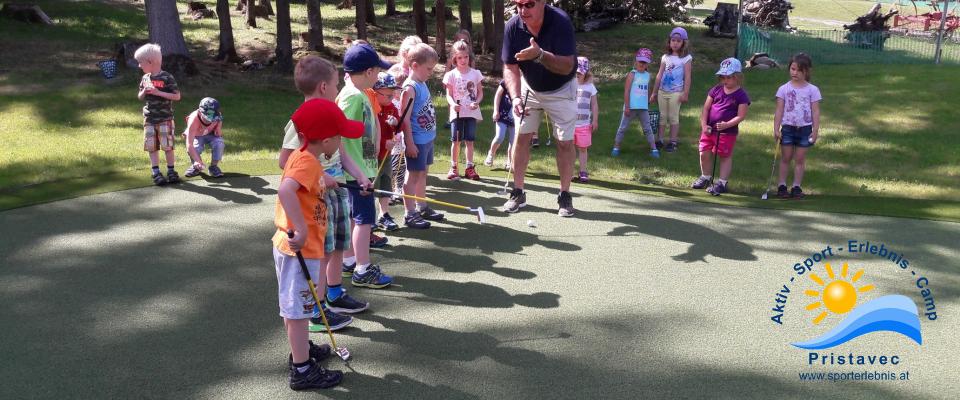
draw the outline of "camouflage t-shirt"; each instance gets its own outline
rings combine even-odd
[[[155,95],[146,95],[143,110],[145,122],[153,124],[171,120],[173,119],[173,102]],[[173,76],[169,73],[165,71],[161,71],[155,74],[145,74],[141,80],[139,88],[141,90],[147,87],[152,86],[158,90],[163,92],[170,93],[178,92],[178,86]]]

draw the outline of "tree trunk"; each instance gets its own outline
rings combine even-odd
[[[386,11],[385,15],[388,17],[393,16],[398,14],[397,10],[396,9],[396,0],[386,0]]]
[[[219,46],[217,55],[214,60],[220,61],[225,60],[231,62],[238,62],[240,59],[236,51],[234,38],[232,32],[232,26],[228,0],[217,0],[216,7],[216,11],[219,23]]]
[[[266,10],[266,15],[275,15],[275,13],[271,4],[270,0],[260,0],[259,2],[262,7]]]
[[[373,0],[366,0],[366,21],[369,25],[373,26],[377,25],[376,21],[375,6]]]
[[[278,72],[285,73],[293,72],[292,45],[292,38],[289,0],[277,0],[277,9],[276,13],[277,25],[277,37],[276,55],[277,61],[276,68]]]
[[[255,28],[257,27],[256,21],[256,17],[254,8],[253,3],[254,0],[239,0],[245,2],[244,10],[246,18],[246,22],[248,27]]]
[[[493,1],[503,1],[501,0],[481,0],[483,31],[483,46],[482,48],[484,53],[492,53],[496,47],[494,28],[492,19],[493,7]]]
[[[472,13],[471,8],[471,0],[459,0],[459,10],[460,28],[466,30],[471,33],[473,37]]]
[[[237,0],[237,4],[235,8],[236,11],[244,11],[246,3],[245,4],[246,0]]]
[[[309,29],[308,33],[310,50],[318,51],[322,51],[325,47],[323,35],[322,17],[320,7],[319,0],[306,0],[307,10],[307,17]]]
[[[491,72],[492,75],[502,75],[503,69],[503,62],[501,56],[503,42],[504,28],[504,2],[501,0],[494,0],[494,6],[493,16],[494,24],[494,43],[493,66]]]
[[[357,39],[367,40],[366,17],[366,10],[367,2],[364,0],[358,0],[355,4],[355,24],[357,35]]]
[[[436,0],[435,6],[436,32],[436,45],[435,49],[439,56],[440,62],[446,62],[446,56],[445,42],[446,34],[446,9],[445,0]]]
[[[424,43],[428,43],[428,40],[426,24],[426,19],[425,0],[413,0],[413,14],[414,16],[416,33]]]
[[[176,2],[163,0],[145,0],[145,8],[148,26],[150,42],[161,45],[163,57],[162,68],[178,77],[197,74],[198,70],[189,54],[183,34]]]

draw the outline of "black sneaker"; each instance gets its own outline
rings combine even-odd
[[[152,179],[155,185],[160,186],[162,186],[168,183],[167,179],[159,172],[153,172],[151,176]]]
[[[370,240],[369,244],[370,248],[378,249],[387,246],[389,240],[387,237],[383,237],[375,234],[372,231],[370,235]]]
[[[522,189],[514,188],[511,192],[508,200],[501,209],[505,212],[512,213],[518,212],[517,211],[526,205],[526,198],[525,194]]]
[[[659,150],[663,149],[664,145],[664,142],[661,140],[656,140],[655,145],[656,143],[656,149]]]
[[[180,178],[178,174],[175,170],[169,169],[167,173],[166,179],[168,183],[174,184],[180,182]]]
[[[675,152],[677,149],[678,143],[673,141],[671,141],[665,146],[664,151],[667,152]]]
[[[706,190],[709,193],[715,196],[719,196],[723,193],[728,193],[727,185],[719,181],[718,181]]]
[[[562,217],[572,217],[576,211],[573,207],[572,197],[569,192],[565,191],[561,191],[558,197],[558,204],[559,206],[558,215]]]
[[[309,367],[306,371],[301,373],[296,368],[291,366],[290,370],[289,383],[290,388],[294,390],[323,389],[335,386],[341,382],[343,377],[343,372],[336,370],[327,370],[315,362],[312,358],[309,362]]]
[[[422,219],[432,221],[443,221],[445,218],[444,214],[437,212],[429,207],[425,207],[419,211],[419,213]]]
[[[531,140],[531,144],[530,144],[532,148],[538,148],[539,146],[539,140],[537,137],[533,137]]]
[[[801,199],[805,196],[802,190],[799,186],[793,186],[790,191],[790,197],[794,199]]]
[[[417,229],[427,229],[431,226],[430,222],[425,221],[418,212],[405,217],[405,225],[410,228]],[[352,275],[352,269],[351,271],[351,277]]]
[[[385,213],[377,220],[377,227],[386,231],[396,231],[400,228],[389,213]]]
[[[383,273],[378,264],[372,264],[367,267],[366,273],[360,274],[355,271],[350,282],[355,286],[377,289],[384,288],[392,284],[393,278],[390,276]]]
[[[344,328],[348,326],[353,322],[353,318],[349,316],[336,313],[331,310],[324,304],[322,304],[323,310],[332,331],[336,331]],[[326,332],[326,328],[322,318],[318,312],[310,319],[309,328],[309,332],[316,333]]]
[[[692,185],[691,183],[691,188],[696,189],[703,189],[707,187],[710,183],[710,179],[702,176],[700,176]]]
[[[790,194],[786,185],[779,185],[778,188],[777,193],[777,197],[785,199],[790,197]]]
[[[345,277],[351,277],[355,269],[356,265],[356,263],[351,264],[349,265],[343,262],[342,267],[342,276]]]
[[[318,362],[322,361],[327,358],[331,355],[332,351],[330,346],[326,344],[317,345],[311,340],[309,343],[309,357],[313,359]],[[288,367],[292,368],[293,364],[292,357],[292,353],[288,358]]]
[[[359,301],[351,297],[344,291],[336,300],[332,301],[327,300],[326,303],[328,309],[336,313],[352,314],[364,311],[369,308],[369,303]]]

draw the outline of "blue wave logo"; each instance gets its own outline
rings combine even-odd
[[[897,332],[911,339],[919,345],[922,345],[922,340],[917,306],[908,297],[901,295],[888,295],[870,301],[851,311],[850,315],[835,327],[820,337],[804,342],[792,343],[793,346],[804,349],[815,350],[830,348],[847,342],[858,337],[872,332],[885,331]]]

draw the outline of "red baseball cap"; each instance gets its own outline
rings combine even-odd
[[[365,132],[365,124],[347,118],[337,104],[325,99],[312,99],[302,104],[294,113],[291,118],[298,132],[303,137],[304,147],[307,141],[314,140],[320,140],[340,136],[353,139],[360,138]]]

